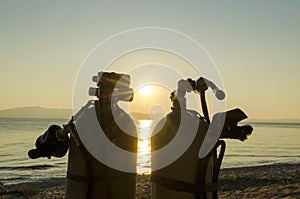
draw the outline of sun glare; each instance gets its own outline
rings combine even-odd
[[[140,93],[143,95],[149,95],[151,92],[152,91],[151,86],[142,86],[144,87],[140,88]]]

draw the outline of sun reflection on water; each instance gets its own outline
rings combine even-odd
[[[138,174],[150,174],[151,172],[151,146],[150,139],[152,128],[152,120],[139,120],[138,123],[138,146],[137,165],[137,170]]]

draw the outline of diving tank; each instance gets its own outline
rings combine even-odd
[[[217,188],[214,182],[214,157],[211,153],[204,158],[201,159],[198,157],[199,151],[208,130],[209,124],[197,111],[186,109],[186,101],[185,94],[192,91],[190,80],[189,81],[181,80],[178,83],[178,89],[172,93],[170,98],[173,103],[172,111],[159,121],[155,127],[151,139],[151,145],[152,155],[151,160],[152,170],[151,174],[152,188],[152,199],[163,199],[167,198],[178,199],[186,199],[205,198],[212,199]],[[170,159],[167,163],[166,159]],[[163,161],[165,165],[161,165]]]
[[[195,138],[191,143],[183,153],[183,154],[174,161],[165,167],[152,171],[151,175],[152,181],[152,199],[163,199],[168,198],[177,199],[195,199],[196,195],[203,194],[208,198],[212,198],[213,189],[208,188],[209,186],[213,187],[213,157],[211,156],[204,159],[199,159],[198,154],[202,143],[207,132],[208,126],[204,120],[195,111],[187,110],[179,112],[174,110],[166,115],[157,125],[154,129],[155,134],[151,140],[151,148],[152,152],[162,149],[165,146],[169,144],[176,135],[182,133]],[[166,156],[157,157],[153,156],[150,163],[153,165],[159,164]],[[182,120],[186,120],[185,128],[179,127]],[[196,134],[192,135],[194,129],[189,127],[195,126],[197,124]],[[174,146],[174,151],[178,150]],[[168,154],[171,156],[174,154]]]
[[[99,99],[92,102],[81,109],[74,117],[74,122],[72,123],[67,172],[67,182],[66,199],[99,199],[134,199],[136,190],[136,158],[130,159],[130,165],[133,169],[130,171],[116,169],[104,160],[111,159],[117,164],[127,166],[128,162],[123,162],[122,158],[114,149],[118,148],[136,154],[137,152],[137,130],[133,119],[123,110],[116,104],[120,100],[128,101],[124,96],[113,94],[118,87],[115,82],[120,81],[120,74],[112,73],[100,73],[101,77],[98,81],[99,90],[95,94]],[[103,140],[107,140],[115,148],[109,149],[105,149],[96,151],[98,146],[106,145],[102,141],[90,144],[89,142],[98,139],[93,133],[103,133]],[[95,156],[96,153],[102,155],[102,160]]]
[[[123,198],[135,198],[135,193],[136,173],[123,172],[112,168],[104,164],[98,160],[84,147],[76,130],[76,128],[73,128],[70,141],[67,174],[67,184],[66,199],[76,198],[80,199],[89,198],[118,199]],[[126,150],[134,152],[137,150],[137,142],[136,137],[127,137],[121,129],[116,128],[115,123],[110,125],[115,137],[115,143],[120,143],[120,145],[126,145]],[[122,114],[118,118],[118,120],[123,120],[127,122],[127,130],[131,130],[132,133],[136,133],[135,124],[128,114],[121,110]],[[83,120],[89,120],[94,115],[94,107],[91,107],[83,112],[74,123],[80,123],[87,122]],[[108,150],[107,153],[111,153]],[[113,156],[115,154],[109,154]]]

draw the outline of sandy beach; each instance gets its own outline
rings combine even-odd
[[[300,164],[280,164],[276,165],[271,165],[252,167],[223,169],[220,171],[219,182],[219,198],[223,199],[232,198],[236,199],[257,198],[285,198],[289,199],[294,198],[300,198]],[[62,179],[54,179],[43,182],[22,183],[13,185],[1,185],[0,192],[17,190],[28,196],[28,198],[44,198],[51,199],[65,198],[65,179],[61,178]],[[150,186],[150,176],[146,175],[139,175],[137,178],[137,192],[136,194],[138,199],[151,199]],[[24,198],[16,194],[8,196],[2,198]]]

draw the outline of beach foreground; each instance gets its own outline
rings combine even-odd
[[[238,168],[223,169],[220,171],[219,182],[219,198],[225,199],[230,198],[240,199],[245,198],[288,198],[286,199],[295,198],[300,198],[300,164],[279,164],[277,165],[272,165],[252,167]],[[18,190],[26,194],[30,198],[65,198],[66,179],[53,179],[42,182],[22,183],[14,185],[2,185],[0,191],[11,191]],[[146,175],[139,175],[137,178],[137,199],[151,199],[150,186],[150,176]],[[7,196],[2,198],[23,198],[16,195],[12,195],[9,197]]]

